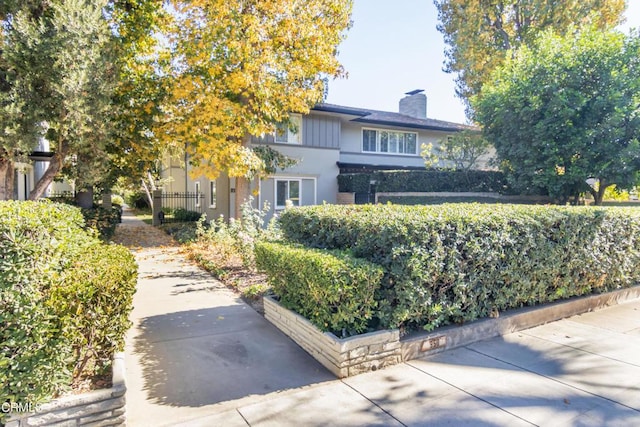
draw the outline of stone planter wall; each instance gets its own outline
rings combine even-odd
[[[482,340],[534,327],[543,324],[630,300],[640,298],[640,285],[603,294],[578,297],[541,306],[512,310],[502,314],[497,318],[482,319],[463,325],[446,326],[429,333],[415,333],[400,339],[399,330],[388,330],[364,334],[340,340],[333,333],[323,333],[303,317],[281,306],[273,298],[264,297],[265,317],[339,378],[343,378],[378,369],[473,343]]]
[[[97,390],[82,394],[63,397],[41,405],[31,406],[33,411],[22,414],[13,414],[6,422],[5,427],[58,426],[89,426],[96,427],[125,425],[125,395],[126,391],[124,354],[120,353],[115,355],[112,367],[112,387],[108,389]]]
[[[273,299],[265,296],[264,301],[265,317],[339,378],[343,378],[401,363],[401,346],[399,340],[399,330],[380,331],[343,339],[338,338],[332,333],[322,332],[303,317],[281,306]]]

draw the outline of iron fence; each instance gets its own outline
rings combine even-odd
[[[194,221],[198,219],[204,211],[205,205],[204,194],[200,192],[162,192],[161,197],[161,203],[163,215],[161,222],[171,222]]]

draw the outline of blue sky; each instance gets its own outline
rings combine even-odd
[[[436,29],[437,21],[437,11],[431,0],[355,0],[352,19],[354,23],[340,49],[339,58],[349,75],[347,79],[330,81],[327,102],[347,106],[360,107],[390,111],[397,111],[399,99],[407,92],[414,89],[424,89],[428,99],[427,116],[431,118],[462,123],[466,121],[463,104],[455,96],[454,75],[442,71],[444,59],[444,44],[442,36]],[[628,27],[640,27],[640,0],[628,0],[627,22],[622,29],[626,32]]]

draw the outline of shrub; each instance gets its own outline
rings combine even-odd
[[[187,210],[183,208],[178,208],[173,211],[173,216],[176,221],[185,222],[194,222],[199,220],[202,214],[198,212],[194,211]]]
[[[379,295],[379,314],[383,327],[420,326],[429,329],[452,322],[464,322],[487,316],[493,311],[536,304],[593,292],[603,292],[638,283],[640,279],[640,213],[632,209],[498,205],[457,204],[436,206],[318,206],[288,210],[280,215],[280,226],[285,237],[308,246],[351,250],[355,255],[381,265],[386,272]]]
[[[67,340],[73,348],[75,364],[74,371],[76,376],[81,375],[90,360],[94,362],[96,369],[102,369],[109,366],[114,353],[124,349],[124,337],[131,324],[128,318],[131,310],[137,275],[137,266],[132,254],[125,247],[114,245],[94,244],[83,251],[70,268],[64,271],[59,284],[52,289],[49,305],[56,315],[66,327]]]
[[[148,200],[146,193],[140,191],[134,192],[126,194],[124,198],[127,205],[137,209],[150,209],[151,207]]]
[[[305,317],[322,330],[335,332],[339,336],[366,331],[369,321],[373,319],[376,306],[374,295],[379,286],[383,273],[380,267],[366,261],[354,258],[343,252],[318,250],[266,242],[255,242],[256,263],[259,269],[266,272],[273,290],[280,299],[282,305],[295,311]]]
[[[127,302],[122,296],[129,288],[125,278],[130,277],[132,257],[123,248],[103,245],[93,234],[86,231],[80,209],[67,205],[45,202],[9,202],[0,202],[0,397],[0,402],[40,402],[51,398],[69,386],[73,377],[73,369],[77,362],[74,357],[75,337],[86,332],[77,330],[78,325],[95,326],[91,342],[98,355],[111,342],[121,345],[125,327],[120,325],[120,319],[110,316]],[[74,305],[74,298],[87,302],[83,306],[76,304],[62,316],[64,304]],[[110,329],[105,329],[106,337],[99,329],[105,325],[97,322],[114,322]],[[73,286],[74,293],[60,294],[69,286]]]
[[[110,238],[114,235],[117,225],[121,220],[121,210],[115,206],[110,209],[99,207],[88,209],[82,209],[81,211],[84,218],[85,224],[86,227],[95,230],[104,241]]]
[[[412,171],[379,171],[366,173],[343,174],[338,176],[339,192],[369,192],[370,182],[375,180],[376,192],[382,192],[503,192],[507,191],[505,178],[502,172],[473,170],[468,171],[454,170],[416,170]]]

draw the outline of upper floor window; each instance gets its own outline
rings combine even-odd
[[[280,143],[297,144],[301,144],[302,118],[300,114],[291,114],[290,119],[288,123],[281,123],[277,125],[275,136],[275,142]]]
[[[405,132],[388,130],[370,129],[363,129],[363,136],[362,151],[365,152],[417,155],[417,133],[413,132]]]

